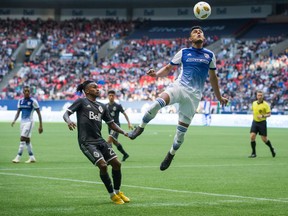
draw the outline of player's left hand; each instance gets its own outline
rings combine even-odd
[[[128,128],[131,130],[135,129],[134,128],[132,124],[128,124]]]
[[[124,131],[123,134],[124,136],[128,137],[128,133]]]

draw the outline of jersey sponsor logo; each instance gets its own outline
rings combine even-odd
[[[101,114],[100,113],[96,114],[95,115],[93,111],[89,111],[89,119],[96,120],[97,121],[101,121]]]
[[[209,61],[205,59],[193,58],[187,58],[186,62],[201,62],[207,64],[209,64]]]

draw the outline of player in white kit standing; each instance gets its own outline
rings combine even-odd
[[[18,102],[17,109],[18,107],[14,120],[11,124],[12,128],[13,127],[20,114],[21,111],[23,113],[21,114],[20,133],[21,133],[19,149],[16,157],[11,161],[14,163],[19,163],[25,147],[27,147],[28,155],[29,153],[29,159],[25,162],[28,163],[32,163],[36,162],[32,149],[32,145],[30,141],[34,124],[33,115],[34,111],[36,111],[38,115],[39,122],[39,126],[38,131],[40,135],[43,131],[42,122],[42,117],[40,111],[39,105],[36,99],[30,97],[30,87],[28,86],[24,86],[23,90],[24,98],[21,98]]]

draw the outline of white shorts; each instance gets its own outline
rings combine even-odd
[[[21,122],[20,127],[20,132],[22,137],[24,137],[31,138],[32,132],[32,130],[34,126],[34,122]]]
[[[164,92],[168,94],[170,98],[170,102],[169,105],[176,103],[180,104],[179,105],[179,118],[178,120],[186,124],[190,124],[198,107],[200,101],[202,96],[201,91],[186,87],[182,85],[178,82],[177,81],[168,86],[168,87]]]

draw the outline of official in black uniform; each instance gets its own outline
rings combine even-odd
[[[70,115],[76,112],[77,118],[78,142],[81,150],[86,157],[95,165],[100,169],[100,177],[110,195],[113,202],[117,204],[123,204],[131,200],[123,194],[120,190],[122,176],[121,171],[121,164],[112,148],[101,135],[102,124],[102,120],[104,120],[112,130],[127,136],[127,132],[123,131],[114,121],[105,105],[95,100],[99,95],[99,90],[97,84],[93,81],[88,80],[84,82],[77,87],[77,92],[84,92],[86,97],[77,99],[67,110],[63,116],[64,120],[68,124],[68,128],[72,130],[76,128],[76,124],[70,119]],[[113,185],[107,170],[108,170],[108,165],[112,165],[112,173]]]

